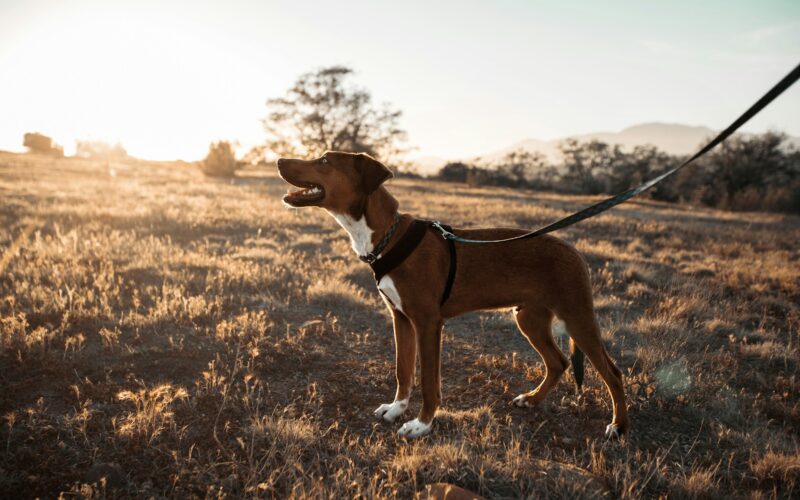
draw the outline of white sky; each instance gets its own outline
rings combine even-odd
[[[263,136],[260,120],[266,114],[265,99],[282,95],[299,74],[324,66],[344,63],[358,71],[354,81],[370,90],[376,102],[388,101],[405,112],[402,121],[417,156],[466,157],[490,152],[526,138],[548,139],[573,134],[620,129],[637,123],[659,121],[723,128],[800,62],[800,1],[538,1],[338,1],[118,2],[112,1],[0,0],[0,149],[21,150],[23,133],[36,130],[51,136],[71,153],[76,139],[120,140],[132,155],[150,159],[203,158],[211,140],[239,140],[243,149],[259,142]],[[773,127],[800,136],[800,88],[791,89],[745,128],[756,133]]]

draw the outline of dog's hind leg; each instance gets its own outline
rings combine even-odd
[[[374,412],[374,416],[387,422],[394,422],[396,418],[404,413],[408,405],[411,391],[413,384],[417,349],[414,329],[411,323],[403,313],[392,309],[393,318],[396,354],[396,378],[397,388],[393,403],[380,405]]]
[[[514,404],[521,407],[528,407],[536,405],[544,399],[549,391],[555,386],[568,366],[567,359],[555,343],[551,329],[554,314],[549,310],[540,306],[522,306],[515,311],[515,318],[519,329],[542,358],[546,369],[545,378],[535,390],[518,396],[513,400]]]
[[[629,430],[630,425],[625,398],[623,381],[621,372],[611,359],[604,346],[600,334],[600,330],[591,308],[587,314],[571,314],[564,318],[565,325],[568,333],[579,349],[583,351],[602,378],[611,396],[613,405],[613,422],[606,427],[606,437],[617,438]]]

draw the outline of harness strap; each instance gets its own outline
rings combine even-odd
[[[414,251],[421,241],[429,227],[426,221],[414,220],[401,237],[399,241],[384,255],[375,261],[370,263],[377,282],[383,277],[402,263]]]
[[[440,302],[440,306],[444,305],[450,295],[455,279],[457,268],[457,257],[455,243],[453,240],[447,240],[450,260],[447,280],[443,294]],[[453,229],[449,226],[444,226],[450,233]],[[434,227],[432,223],[430,227]]]
[[[400,238],[398,242],[382,257],[369,263],[373,271],[376,282],[380,282],[383,277],[400,265],[410,256],[420,243],[429,228],[434,228],[437,223],[431,221],[415,219]],[[448,239],[449,258],[450,262],[446,284],[439,305],[444,305],[450,295],[455,279],[457,267],[457,260],[455,243]],[[453,229],[449,226],[441,226],[449,231]]]

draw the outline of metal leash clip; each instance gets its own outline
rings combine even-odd
[[[455,237],[455,235],[449,231],[444,228],[440,222],[441,221],[432,221],[431,226],[435,228],[442,233],[442,237],[445,239],[451,239]]]

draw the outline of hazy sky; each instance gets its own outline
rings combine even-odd
[[[116,2],[112,1],[0,0],[0,149],[21,150],[22,133],[35,130],[50,135],[70,152],[78,138],[120,140],[132,155],[155,159],[201,159],[213,139],[239,139],[243,148],[260,142],[266,98],[282,95],[299,74],[327,65],[344,64],[357,70],[356,81],[371,91],[376,102],[388,101],[405,112],[402,121],[417,156],[465,157],[487,153],[529,137],[548,139],[573,134],[619,129],[642,122],[661,121],[722,128],[800,62],[800,1],[540,1],[338,1]],[[775,128],[800,136],[800,86],[794,87],[746,127],[752,132]]]

